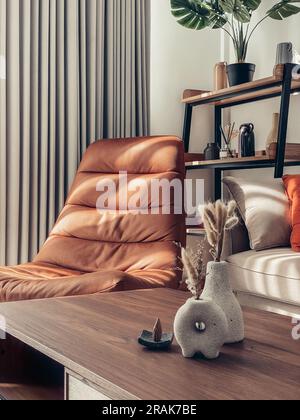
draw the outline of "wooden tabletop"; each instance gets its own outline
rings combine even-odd
[[[124,399],[134,396],[139,399],[170,400],[241,399],[245,400],[300,399],[300,342],[292,339],[292,322],[289,318],[249,309],[244,310],[247,338],[243,344],[224,347],[220,358],[215,361],[209,361],[198,358],[191,360],[184,359],[181,355],[179,347],[175,343],[170,352],[150,352],[139,346],[136,339],[143,329],[151,329],[157,317],[160,317],[166,330],[171,330],[175,313],[188,297],[187,293],[159,289],[161,290],[127,292],[96,296],[1,304],[0,314],[6,317],[8,333],[45,354],[80,375],[107,390],[110,396],[119,395],[122,389]]]

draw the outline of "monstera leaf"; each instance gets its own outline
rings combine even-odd
[[[213,14],[212,12],[210,19],[210,24],[209,26],[213,29],[220,29],[224,27],[228,22],[228,20],[225,15],[217,14]]]
[[[251,19],[251,15],[248,9],[241,3],[243,2],[236,2],[236,5],[233,11],[233,14],[236,20],[242,23],[249,23]]]
[[[171,4],[172,12],[173,16],[177,19],[178,23],[185,27],[190,29],[201,30],[210,25],[210,11],[209,7],[205,2],[194,0],[171,0]]]
[[[268,11],[268,15],[273,19],[278,20],[284,20],[284,19],[297,14],[300,12],[300,7],[298,7],[291,3],[300,3],[300,0],[288,1],[290,0],[285,0],[280,2],[274,6]]]
[[[226,13],[233,14],[234,18],[238,21],[242,23],[249,23],[251,19],[251,15],[250,13],[251,9],[244,3],[253,3],[254,0],[250,1],[234,0],[219,0],[219,4],[222,10]]]
[[[254,11],[258,9],[261,4],[262,1],[260,0],[243,0],[242,2],[245,7],[250,11]]]
[[[237,0],[219,0],[219,4],[221,8],[222,8],[224,12],[229,13],[233,13],[234,10],[237,2],[235,1]]]

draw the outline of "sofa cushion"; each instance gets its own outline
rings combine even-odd
[[[283,302],[295,304],[300,306],[300,256],[289,248],[283,248],[279,249],[267,250],[259,252],[250,251],[230,256],[227,260],[229,264],[232,286],[235,291],[253,294],[262,297]]]
[[[289,203],[282,180],[274,180],[256,183],[251,181],[243,180],[231,177],[226,177],[223,181],[233,198],[237,203],[240,214],[246,225],[249,235],[251,249],[258,251],[280,247],[290,246],[291,225],[290,220]]]
[[[297,252],[300,252],[300,175],[286,175],[283,179],[286,190],[290,201],[291,215],[292,232],[291,237],[291,241],[292,249]]]

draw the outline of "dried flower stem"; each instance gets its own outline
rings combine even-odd
[[[209,203],[205,205],[203,213],[203,221],[207,236],[207,240],[212,248],[211,250],[211,254],[213,257],[215,262],[220,262],[222,257],[224,242],[225,232],[233,229],[239,222],[238,216],[236,215],[236,211],[237,205],[233,200],[227,204],[219,199],[216,203]]]
[[[186,283],[188,289],[194,296],[196,300],[199,300],[203,290],[205,273],[203,277],[204,268],[205,270],[203,258],[204,252],[204,246],[202,243],[198,248],[196,252],[191,252],[186,250],[182,247],[182,260],[185,271],[187,276]]]

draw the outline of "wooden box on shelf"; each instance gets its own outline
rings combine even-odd
[[[287,143],[286,148],[285,159],[290,160],[299,160],[300,158],[300,144],[294,143]],[[276,159],[277,149],[277,143],[272,143],[267,149],[267,155],[269,159]]]

